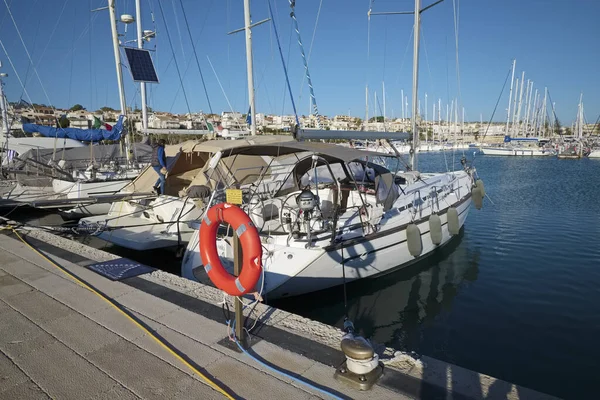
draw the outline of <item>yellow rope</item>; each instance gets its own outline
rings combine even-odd
[[[134,324],[150,336],[161,346],[165,349],[202,379],[210,386],[228,399],[233,400],[235,399],[216,383],[201,372],[195,367],[175,352],[160,339],[149,330],[134,319],[124,311],[113,303],[107,296],[93,288],[78,278],[73,274],[57,264],[22,238],[14,228],[10,227],[10,228],[21,241],[28,247],[44,259],[60,270],[80,285],[98,296],[108,303],[117,310]]]

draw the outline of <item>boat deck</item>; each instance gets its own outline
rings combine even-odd
[[[174,356],[107,302],[80,285],[13,236],[0,235],[0,393],[0,399],[73,399],[92,398],[147,399],[224,398]],[[169,343],[179,355],[217,383],[235,398],[256,399],[319,399],[324,395],[265,368],[246,355],[233,350],[228,340],[221,310],[217,304],[222,297],[215,289],[195,283],[185,286],[182,279],[159,271],[113,282],[84,266],[117,257],[43,232],[28,235],[26,240],[53,260],[117,302],[158,336]],[[340,332],[335,328],[312,322],[285,312],[259,305],[269,316],[270,322],[262,327],[253,339],[252,350],[272,365],[343,398],[376,400],[427,397],[426,392],[453,396],[446,391],[446,383],[453,381],[451,390],[465,395],[474,390],[483,398],[535,399],[548,397],[523,388],[434,360],[426,360],[429,369],[441,364],[442,375],[428,371],[423,381],[390,366],[382,379],[370,392],[358,392],[333,379],[334,366],[342,360],[340,351],[322,342],[329,337],[339,343]],[[501,397],[491,396],[498,385],[502,385]],[[314,340],[302,333],[307,328]],[[433,381],[443,382],[443,387],[434,386]],[[452,379],[446,377],[446,371],[453,371]]]
[[[163,223],[156,223],[144,218],[129,216],[122,217],[112,217],[107,225],[107,230],[101,232],[97,236],[102,239],[116,244],[120,246],[139,251],[170,247],[180,245],[185,246],[191,238],[193,231],[188,230],[180,232],[180,239],[177,233],[167,234],[165,232],[169,224]],[[92,226],[97,223],[100,227],[104,226],[106,218],[105,214],[100,216],[90,217],[85,218],[85,225]]]

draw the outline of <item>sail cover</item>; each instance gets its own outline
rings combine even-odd
[[[66,138],[89,142],[96,142],[104,140],[111,140],[115,141],[120,140],[123,129],[123,115],[121,115],[112,130],[98,129],[59,128],[34,124],[23,124],[23,131],[29,133],[38,133],[45,137]]]

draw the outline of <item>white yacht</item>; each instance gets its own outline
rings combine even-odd
[[[258,230],[263,244],[264,283],[258,283],[268,299],[298,295],[335,286],[347,281],[379,276],[411,264],[429,255],[459,233],[470,209],[475,170],[468,169],[446,173],[422,174],[413,171],[394,174],[380,165],[368,161],[383,155],[378,153],[313,142],[282,142],[274,144],[260,144],[230,148],[216,153],[205,164],[195,183],[204,187],[211,196],[204,199],[192,227],[198,228],[203,215],[210,207],[223,201],[227,188],[242,189],[244,201],[242,207],[250,216]],[[182,264],[182,276],[196,280],[205,276],[199,252],[199,233],[194,230],[188,244]],[[218,253],[231,273],[233,266],[232,232],[224,228],[217,242]],[[272,164],[277,164],[276,175],[272,171]],[[289,164],[281,161],[284,156]]]
[[[539,139],[534,137],[530,138],[513,138],[506,136],[503,144],[494,146],[484,146],[480,147],[480,152],[485,155],[508,156],[551,156],[556,154],[555,150],[549,145],[549,140]]]

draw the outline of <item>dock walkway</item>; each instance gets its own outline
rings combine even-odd
[[[0,399],[215,399],[226,398],[190,368],[190,364],[236,399],[281,400],[329,398],[320,389],[344,399],[404,399],[408,398],[470,400],[550,400],[554,397],[426,356],[417,359],[376,344],[377,351],[386,363],[384,375],[370,391],[361,392],[344,385],[333,378],[336,369],[345,358],[338,348],[343,332],[336,328],[258,302],[251,318],[258,318],[251,343],[254,356],[288,375],[284,376],[260,364],[248,355],[241,353],[228,338],[224,312],[219,304],[223,299],[223,293],[213,287],[158,270],[113,282],[86,267],[99,262],[120,259],[116,255],[40,230],[26,232],[26,240],[35,250],[19,240],[14,233],[0,235]],[[173,352],[159,344],[155,339],[109,303],[76,282],[36,251],[109,297],[156,336],[167,342]],[[303,385],[298,379],[311,383],[313,387]]]
[[[13,236],[0,235],[0,399],[210,399],[223,397],[148,335],[100,297],[78,284]],[[260,366],[247,356],[219,344],[227,335],[225,324],[205,317],[121,282],[111,281],[71,261],[49,255],[57,263],[116,300],[175,347],[235,398],[254,399],[316,399],[324,396],[289,379],[276,375]],[[262,340],[252,346],[256,352],[273,364],[343,397],[377,399],[401,399],[406,397],[378,385],[368,392],[357,392],[332,379],[335,369]]]

